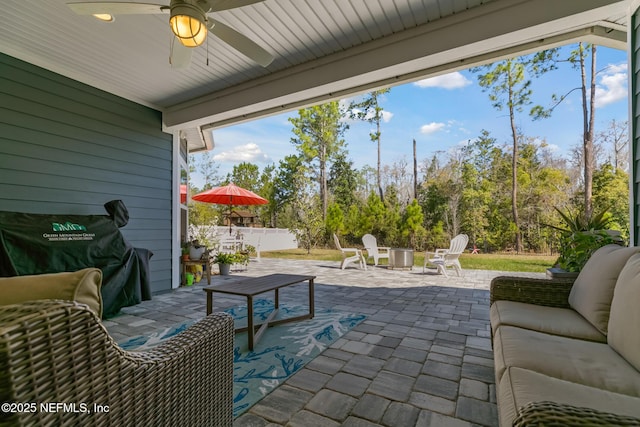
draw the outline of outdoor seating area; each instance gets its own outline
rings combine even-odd
[[[640,0],[530,1],[510,0],[430,1],[282,0],[44,1],[5,0],[0,28],[1,133],[0,160],[0,426],[355,427],[443,427],[640,426],[640,160]]]
[[[164,424],[234,426],[429,426],[433,425],[474,426],[541,425],[552,421],[564,425],[639,425],[637,347],[633,330],[637,322],[627,300],[633,300],[640,264],[638,249],[611,245],[596,252],[577,280],[548,280],[540,273],[510,273],[482,270],[467,270],[464,278],[388,269],[344,270],[330,262],[265,259],[247,271],[233,276],[214,275],[210,287],[205,280],[124,309],[118,316],[100,321],[98,297],[93,308],[61,301],[44,300],[1,308],[0,354],[13,369],[1,393],[28,401],[77,401],[108,405],[110,411],[96,412],[93,422],[118,422],[135,412],[141,425]],[[237,346],[246,346],[246,338],[232,339],[234,326],[230,315],[258,294],[275,289],[275,306],[286,310],[298,303],[309,308],[292,325],[298,325],[318,312],[335,310],[359,316],[363,319],[306,364],[293,366],[287,380],[264,380],[258,390],[264,396],[237,413],[230,405],[241,395],[235,396],[235,358],[239,357]],[[85,296],[100,281],[95,268],[80,272],[55,275]],[[116,343],[130,343],[177,325],[187,325],[184,331],[152,347],[123,351]],[[37,422],[65,423],[87,414],[42,413]],[[52,368],[60,375],[21,375],[26,365]],[[274,344],[248,338],[253,359]],[[12,415],[8,422],[35,419],[29,413]],[[574,350],[582,354],[567,365],[567,355]],[[297,276],[277,274],[273,271],[294,272]],[[246,292],[233,286],[244,281]],[[266,281],[276,275],[288,280]],[[56,387],[41,387],[45,379]],[[164,389],[156,388],[161,376]],[[212,292],[223,293],[212,299]]]
[[[253,263],[248,271],[230,277],[213,276],[212,286],[244,277],[261,277],[280,271],[315,276],[315,312],[327,308],[365,314],[367,318],[234,421],[234,426],[262,426],[271,425],[306,426],[310,425],[425,426],[432,425],[493,426],[498,424],[489,320],[489,283],[499,272],[475,270],[468,271],[464,279],[434,275],[423,276],[419,271],[376,269],[361,271],[350,269],[342,270],[333,262],[297,261],[263,258],[262,263]],[[104,324],[116,341],[155,331],[179,322],[204,316],[206,311],[205,280],[195,286],[181,288],[170,294],[159,295],[153,300],[125,310],[123,315],[109,320]],[[307,283],[285,288],[280,295],[280,304],[305,302],[308,298]],[[246,297],[220,294],[213,299],[213,312],[246,303]],[[540,274],[523,273],[523,277],[544,277]],[[255,351],[265,350],[257,343]]]

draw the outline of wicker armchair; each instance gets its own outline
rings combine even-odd
[[[228,314],[214,313],[160,346],[146,352],[127,352],[118,347],[96,316],[84,305],[67,301],[44,300],[0,307],[0,402],[19,404],[36,404],[36,406],[22,406],[23,412],[3,410],[0,414],[0,426],[132,426],[232,426],[233,358],[233,320]],[[40,404],[72,404],[44,407]]]

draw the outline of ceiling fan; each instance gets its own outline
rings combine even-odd
[[[163,5],[143,3],[113,2],[74,2],[66,4],[78,15],[92,15],[98,19],[108,22],[113,21],[115,15],[132,14],[170,14],[169,24],[175,36],[172,45],[170,60],[172,67],[179,68],[187,66],[190,62],[192,48],[199,46],[205,41],[208,33],[210,32],[252,60],[264,67],[268,66],[274,59],[272,55],[256,43],[234,29],[208,16],[211,13],[259,3],[265,0],[171,0],[169,6]]]

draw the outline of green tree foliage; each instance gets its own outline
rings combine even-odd
[[[347,160],[345,151],[336,155],[335,159],[330,168],[328,184],[328,189],[333,196],[334,200],[343,210],[347,210],[354,202],[355,197],[358,184],[358,172],[352,167],[354,162]]]
[[[337,101],[298,110],[298,117],[289,118],[289,122],[293,125],[292,131],[295,136],[291,140],[306,163],[312,166],[311,170],[314,174],[319,187],[319,195],[321,202],[322,218],[326,218],[328,203],[327,174],[328,166],[340,152],[344,144],[343,135],[347,128],[346,123],[341,120],[343,116]]]
[[[329,205],[327,214],[326,223],[326,231],[328,235],[332,235],[334,233],[340,235],[343,231],[345,227],[344,223],[345,219],[344,214],[342,209],[338,203],[333,203]]]
[[[357,235],[361,236],[368,233],[375,235],[380,235],[385,231],[386,225],[385,220],[386,208],[379,196],[372,192],[371,192],[368,197],[365,204],[362,208],[359,218],[357,229],[353,230]]]
[[[260,187],[259,176],[260,178],[259,166],[247,162],[243,162],[234,166],[232,172],[227,178],[231,182],[238,186],[254,192],[258,192]]]
[[[514,117],[531,105],[532,79],[551,68],[553,53],[545,53],[508,60],[475,69],[495,108],[508,110],[512,138],[505,146],[498,142],[488,130],[447,152],[438,152],[421,162],[417,200],[413,200],[412,178],[403,159],[377,168],[366,165],[356,170],[343,145],[341,121],[342,113],[336,103],[300,110],[297,117],[291,120],[297,153],[267,167],[260,173],[257,166],[247,163],[238,164],[227,178],[269,199],[269,204],[256,208],[266,226],[289,228],[296,233],[300,245],[308,250],[326,243],[332,233],[337,233],[351,246],[360,246],[365,233],[374,234],[381,246],[408,246],[420,250],[447,247],[451,238],[458,233],[467,233],[472,243],[484,252],[512,250],[556,253],[566,246],[574,248],[571,262],[579,262],[595,245],[605,241],[606,236],[582,235],[567,242],[567,234],[559,230],[567,219],[551,207],[559,207],[562,212],[583,212],[585,190],[581,177],[582,163],[557,157],[543,139],[522,134],[515,127]],[[592,206],[596,212],[609,210],[611,228],[621,231],[623,239],[629,236],[629,194],[626,156],[628,144],[625,126],[613,122],[608,131],[598,134],[600,149],[610,150],[613,154],[601,153],[593,173]],[[380,127],[383,111],[379,101],[385,91],[369,94],[363,102],[351,105],[351,116],[375,124],[370,139],[380,145]],[[226,183],[218,176],[216,163],[207,155],[191,166],[191,172],[198,170],[206,179],[202,189],[191,189],[192,193]],[[191,204],[190,221],[194,224],[215,223],[226,206]],[[550,111],[535,105],[528,113],[536,117],[548,116]]]
[[[274,180],[274,185],[273,200],[275,204],[275,209],[276,213],[283,213],[287,207],[289,207],[296,198],[300,192],[305,190],[306,181],[304,180],[305,168],[301,156],[289,155],[279,162],[279,167]],[[288,227],[287,223],[279,223],[277,214],[274,223],[278,227]]]
[[[512,215],[515,234],[515,249],[518,253],[522,248],[521,233],[517,200],[518,192],[518,174],[517,170],[519,157],[518,152],[518,134],[516,126],[516,113],[523,111],[524,107],[532,103],[531,97],[533,92],[531,86],[531,77],[536,77],[554,68],[555,50],[537,52],[536,54],[507,59],[502,61],[484,66],[472,68],[472,71],[478,74],[478,81],[483,90],[489,91],[489,97],[494,108],[498,110],[506,109],[508,113],[512,137],[512,159],[511,182],[512,186],[511,197]],[[530,115],[540,117],[544,116],[542,106],[535,106],[530,111]]]
[[[495,187],[490,177],[491,167],[491,158],[495,145],[495,139],[490,136],[488,131],[484,130],[480,137],[472,141],[464,149],[464,157],[461,165],[462,169],[461,179],[462,183],[461,218],[461,228],[466,230],[472,244],[480,246],[486,238],[491,200]]]
[[[417,239],[425,234],[423,225],[424,217],[421,206],[420,206],[415,198],[407,207],[400,223],[400,229],[403,237],[407,239],[410,247],[417,247],[418,245]]]
[[[611,222],[609,228],[621,231],[623,237],[628,240],[629,234],[629,177],[627,173],[619,168],[614,170],[613,165],[605,163],[602,167],[595,171],[593,177],[593,198],[594,212],[599,212],[606,208],[611,214]]]

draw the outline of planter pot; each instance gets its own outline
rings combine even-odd
[[[194,283],[194,275],[191,273],[186,273],[185,276],[185,281],[186,286],[192,286]]]
[[[190,259],[197,260],[201,259],[206,249],[205,247],[200,247],[198,248],[194,247],[190,247],[190,250],[189,255]]]
[[[220,275],[229,275],[230,273],[231,264],[218,264],[220,272]]]

